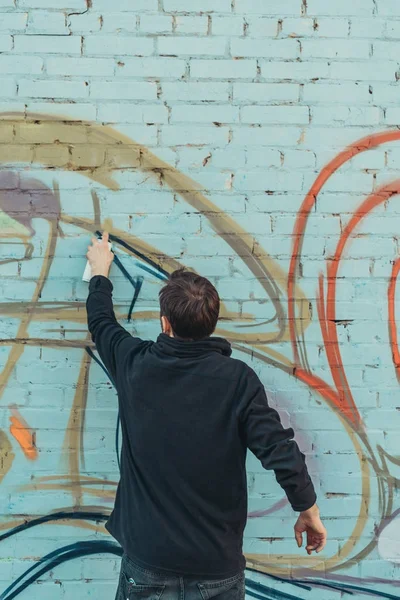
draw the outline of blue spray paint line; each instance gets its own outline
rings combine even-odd
[[[106,541],[90,541],[88,542],[79,542],[59,549],[43,557],[39,562],[28,569],[9,586],[0,596],[0,600],[12,600],[43,575],[52,570],[59,565],[74,559],[95,554],[113,554],[119,556],[123,556],[123,550],[118,544]]]
[[[47,515],[33,519],[13,528],[6,532],[0,535],[0,542],[15,535],[33,527],[51,522],[55,522],[61,520],[85,520],[99,522],[108,520],[109,516],[110,515],[103,513],[79,511],[75,512],[62,511],[55,513],[51,513]]]
[[[135,265],[141,269],[147,272],[153,276],[154,277],[162,281],[167,281],[169,277],[159,272],[155,271],[148,267],[137,261],[135,261]]]
[[[85,350],[88,354],[100,367],[106,375],[114,387],[115,389],[115,383],[109,372],[108,372],[106,368],[100,360],[99,360],[91,349],[89,346],[85,347]]]
[[[153,267],[157,271],[163,274],[167,279],[169,275],[162,267],[152,260],[137,250],[132,246],[123,240],[113,234],[109,234],[109,239],[113,242],[117,243],[130,251],[144,262]],[[101,238],[101,232],[96,230],[96,235]]]

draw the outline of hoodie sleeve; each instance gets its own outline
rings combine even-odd
[[[305,462],[305,458],[294,439],[294,432],[292,428],[285,429],[282,424],[278,412],[269,406],[264,387],[254,372],[250,368],[245,376],[241,407],[240,418],[247,446],[261,462],[264,468],[275,472],[276,480],[285,492],[293,510],[301,512],[310,508],[315,504],[317,497]]]
[[[139,345],[143,343],[140,338],[133,337],[117,322],[113,308],[112,295],[113,287],[111,282],[108,278],[101,276],[96,276],[91,279],[89,286],[89,293],[86,305],[88,322],[88,328],[100,357],[110,376],[115,383],[116,377],[120,367],[124,364],[128,354],[133,350],[137,350]]]

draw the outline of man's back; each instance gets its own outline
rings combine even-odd
[[[111,302],[111,283],[103,277],[92,280],[88,304],[89,326],[101,356],[117,385],[123,436],[121,478],[114,510],[107,526],[129,557],[144,567],[201,577],[229,577],[245,567],[242,551],[242,542],[247,513],[247,493],[245,465],[246,449],[250,448],[267,468],[274,469],[278,480],[284,488],[295,510],[308,510],[315,502],[316,496],[301,453],[293,439],[293,429],[283,429],[277,412],[269,407],[263,386],[253,371],[243,362],[230,358],[230,345],[225,339],[209,337],[200,341],[187,341],[161,334],[156,343],[143,341],[130,335],[116,323]]]

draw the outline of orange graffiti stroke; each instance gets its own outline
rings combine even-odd
[[[10,432],[20,446],[26,458],[32,461],[38,459],[38,452],[34,442],[34,437],[35,433],[23,418],[16,408],[12,408],[12,415],[10,418],[11,423],[10,428]]]

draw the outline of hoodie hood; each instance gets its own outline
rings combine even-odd
[[[226,339],[218,337],[210,337],[197,341],[188,341],[170,337],[163,333],[158,336],[157,343],[158,348],[164,353],[172,356],[181,358],[200,357],[213,352],[216,352],[225,356],[230,357],[232,352],[231,345]]]

